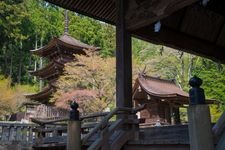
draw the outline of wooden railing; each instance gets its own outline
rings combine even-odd
[[[225,146],[225,110],[217,122],[213,127],[213,129],[212,129],[215,141],[216,144],[217,142],[217,147],[216,145],[215,150],[223,150]]]
[[[39,125],[39,127],[34,130],[36,132],[37,138],[35,141],[34,146],[34,147],[42,145],[51,143],[51,145],[53,145],[52,143],[66,143],[67,129],[67,120],[68,122],[69,118],[59,118],[61,117],[55,118],[46,118],[45,119],[41,118],[32,118],[31,121]],[[81,125],[82,135],[83,135],[89,132],[90,130],[96,126],[97,122],[86,122],[85,120],[96,118],[99,118],[95,120],[100,120],[100,119],[108,114],[108,112],[104,112],[102,113],[94,113],[84,116],[79,117],[81,118],[79,119],[83,121],[82,127]]]
[[[33,130],[37,128],[37,125],[33,124],[9,122],[0,122],[0,144],[3,145],[8,145],[13,143],[14,142],[20,143],[23,144],[32,144],[34,140],[35,140],[37,136]]]
[[[86,135],[82,138],[82,143],[83,145],[87,144],[91,137],[95,135],[96,133],[100,133],[100,136],[96,139],[94,141],[89,147],[88,149],[90,150],[101,149],[99,148],[106,149],[120,149],[123,145],[125,143],[129,140],[135,138],[135,134],[139,132],[139,130],[138,126],[139,122],[136,116],[137,112],[144,109],[146,105],[143,105],[135,109],[129,108],[116,108],[111,112],[97,125]],[[116,115],[120,115],[121,119],[117,119],[116,121],[111,124],[110,124],[109,120]],[[112,137],[115,132],[116,131],[117,131],[117,135],[113,138]],[[111,139],[112,141],[109,140]]]
[[[109,141],[110,136],[123,126],[127,131],[118,133],[117,137],[122,138],[124,140],[119,139],[115,139],[112,143],[111,147],[118,147],[129,139],[134,137],[135,132],[138,128],[138,120],[136,117],[137,112],[144,109],[146,105],[142,105],[142,106],[135,109],[129,108],[115,108],[112,112],[100,113],[95,113],[88,115],[79,117],[82,122],[81,131],[82,145],[89,146],[89,149],[97,149],[101,147],[108,147],[109,143],[104,141]],[[38,137],[36,141],[36,146],[40,146],[41,144],[54,143],[60,142],[61,143],[66,143],[67,130],[67,126],[66,122],[70,119],[68,118],[57,118],[52,120],[34,119],[33,117],[32,121],[39,124],[41,126],[35,130]],[[84,120],[90,119],[97,118],[104,117],[101,121],[99,118],[100,122],[88,123]],[[125,118],[121,119],[117,119],[116,121],[109,120],[117,115],[121,115]],[[100,137],[98,138],[92,137],[97,134],[99,133]],[[118,140],[123,142],[117,143]]]

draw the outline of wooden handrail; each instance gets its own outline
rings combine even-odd
[[[52,124],[54,123],[68,121],[69,119],[69,117],[64,117],[66,118],[62,118],[51,120],[44,120],[36,118],[31,118],[31,121],[42,126],[46,124]],[[118,111],[126,111],[131,113],[135,113],[142,110],[146,107],[146,104],[144,104],[136,108],[132,109],[133,108],[129,108],[123,107],[125,108],[119,108],[121,109],[117,111],[116,114],[120,114],[122,113]],[[88,114],[90,115],[81,116],[80,119],[81,120],[92,118],[94,118],[103,116],[107,116],[107,115],[111,113],[109,112],[95,112],[97,113]]]
[[[48,124],[52,124],[54,123],[68,121],[69,119],[69,117],[64,117],[66,118],[62,118],[51,120],[45,120],[37,118],[31,118],[31,121],[35,123],[44,126],[42,125]],[[108,115],[110,113],[108,112],[95,112],[97,113],[88,114],[90,115],[81,116],[80,119],[81,120],[93,118],[104,116]]]
[[[132,108],[122,107],[118,107],[116,108],[107,115],[102,121],[85,136],[83,137],[82,142],[84,145],[88,140],[91,136],[92,136],[100,129],[102,129],[106,127],[108,123],[108,122],[114,115],[121,114],[122,110],[124,112],[128,112],[132,114],[134,114],[138,112],[139,111],[143,110],[146,106],[146,104],[144,104],[140,106],[139,107],[134,109]]]
[[[223,134],[224,131],[225,133],[225,110],[219,119],[213,127],[212,129],[214,136],[214,137],[218,138],[219,136]]]
[[[111,112],[98,112],[94,113],[83,116],[80,117],[80,120],[88,119],[93,118],[105,116],[109,114]]]
[[[36,118],[31,118],[31,121],[42,126],[47,124],[51,124],[59,122],[67,121],[70,119],[68,118],[64,118],[52,120],[47,121],[49,120],[43,120]]]
[[[123,119],[118,119],[113,125],[109,127],[108,132],[107,134],[110,135],[121,125],[126,121]],[[88,150],[99,149],[101,145],[102,141],[104,137],[100,137],[102,138],[100,140],[95,140],[95,141],[88,149]]]
[[[114,116],[114,115],[119,109],[120,108],[116,108],[108,114],[96,127],[91,130],[91,132],[89,132],[86,136],[82,138],[82,143],[85,144],[89,138],[95,134],[95,132],[96,132],[105,125],[112,116]]]

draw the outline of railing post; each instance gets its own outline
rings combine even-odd
[[[204,90],[200,87],[202,83],[201,79],[195,76],[194,77],[190,79],[189,84],[193,87],[189,90],[190,100],[190,105],[188,109],[188,116],[189,126],[188,124],[189,132],[190,146],[190,150],[213,150],[214,148],[212,131],[211,126],[211,122],[209,109],[208,105],[205,104],[205,99]]]
[[[132,120],[131,128],[130,132],[131,131],[133,135],[133,139],[131,140],[138,141],[139,139],[139,122],[138,118],[136,114],[132,113],[133,114],[129,115],[129,118],[127,119]]]
[[[70,112],[70,120],[68,121],[67,138],[67,150],[81,150],[81,125],[79,117],[78,105],[74,100],[71,104],[71,108],[72,110]]]

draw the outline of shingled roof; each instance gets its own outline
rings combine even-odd
[[[49,96],[55,91],[55,88],[50,85],[48,85],[48,86],[42,89],[43,90],[37,93],[25,94],[25,97],[29,99],[31,99],[35,101],[37,101],[43,103],[48,103]]]
[[[188,94],[182,90],[176,85],[174,81],[166,80],[154,77],[146,76],[141,76],[137,79],[139,84],[148,94],[160,97],[174,97],[179,96],[188,97]]]
[[[63,51],[68,51],[65,53],[70,53],[71,55],[76,54],[81,54],[86,55],[86,54],[84,50],[88,50],[93,51],[98,49],[98,48],[91,46],[88,45],[74,38],[67,34],[65,34],[58,38],[54,37],[47,45],[38,49],[32,50],[31,51],[33,54],[46,57],[48,58],[53,57],[62,53],[62,54],[66,52]]]

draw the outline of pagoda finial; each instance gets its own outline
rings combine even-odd
[[[65,9],[65,25],[64,34],[68,34],[68,32],[69,28],[68,30],[69,23],[68,10]]]

